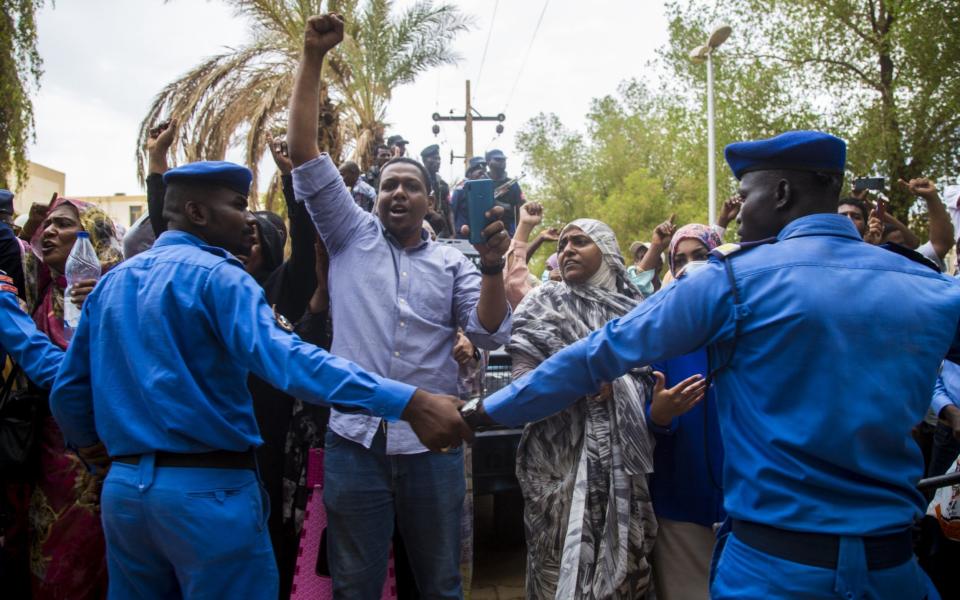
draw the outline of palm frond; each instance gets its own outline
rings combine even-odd
[[[145,180],[145,148],[149,130],[164,118],[176,118],[180,124],[173,162],[223,158],[231,147],[242,146],[247,164],[255,175],[250,198],[255,203],[259,172],[257,167],[265,150],[267,134],[282,130],[307,20],[313,13],[336,12],[346,15],[346,40],[328,57],[320,109],[321,122],[318,143],[337,160],[343,148],[353,147],[355,156],[364,167],[370,163],[373,144],[382,138],[387,107],[395,87],[412,82],[424,70],[460,60],[450,47],[458,34],[472,27],[473,20],[448,3],[436,5],[430,0],[421,0],[399,12],[393,0],[226,0],[237,15],[252,21],[252,42],[206,59],[179,78],[163,87],[153,100],[139,128],[136,155],[140,182]],[[274,180],[266,202],[271,205],[276,192]]]

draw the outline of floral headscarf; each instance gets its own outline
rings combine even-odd
[[[68,340],[64,333],[63,313],[64,291],[67,283],[63,274],[54,274],[42,260],[39,251],[44,229],[37,229],[31,240],[32,251],[23,253],[26,301],[28,308],[38,328],[49,336],[51,341],[62,348],[66,348]],[[81,228],[90,235],[90,240],[100,260],[104,272],[122,261],[122,243],[115,224],[103,210],[91,203],[60,197],[52,204],[47,214],[65,203],[73,206],[77,211]]]
[[[704,244],[708,251],[711,251],[722,244],[723,242],[719,234],[714,228],[701,224],[693,224],[686,225],[677,230],[672,239],[669,248],[669,265],[671,274],[676,275],[674,267],[676,251],[680,241],[687,239],[694,239]]]

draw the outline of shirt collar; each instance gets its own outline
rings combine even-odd
[[[187,232],[178,230],[167,230],[159,236],[153,246],[155,248],[178,245],[183,245],[194,246],[217,256],[224,258],[242,268],[243,264],[233,255],[221,247],[213,246],[208,244],[200,238]]]
[[[823,213],[810,215],[796,219],[785,226],[777,236],[778,241],[799,237],[812,236],[832,236],[848,238],[853,240],[862,241],[861,237],[850,219],[844,215],[836,214]]]
[[[421,240],[416,246],[409,248],[404,248],[393,234],[390,233],[379,219],[377,219],[377,223],[388,242],[400,249],[413,251],[422,249],[428,245],[432,241],[428,232],[422,228],[420,232]]]

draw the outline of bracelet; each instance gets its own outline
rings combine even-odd
[[[505,259],[501,258],[498,264],[489,266],[485,265],[481,262],[479,268],[481,274],[486,275],[498,275],[502,273],[504,269],[505,265]]]

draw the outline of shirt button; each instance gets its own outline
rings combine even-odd
[[[402,321],[399,323],[400,327],[404,327],[406,322]]]
[[[402,276],[405,277],[407,276],[407,272],[402,272]]]
[[[403,298],[400,298],[398,302],[402,304],[406,302],[405,301]]]
[[[395,357],[399,357],[400,356],[400,352],[399,351],[395,351],[394,354]]]

